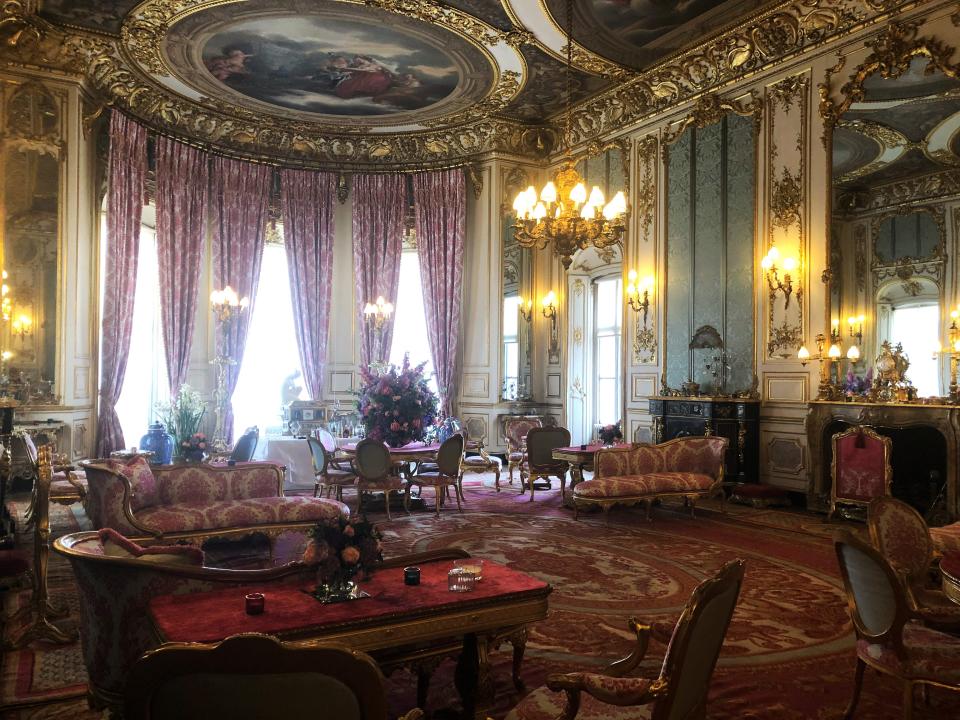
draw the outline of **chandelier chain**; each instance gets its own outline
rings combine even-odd
[[[565,122],[564,135],[565,151],[568,156],[571,152],[572,112],[571,95],[572,97],[572,55],[573,33],[573,0],[567,0],[566,9],[566,28],[567,34],[565,80]]]

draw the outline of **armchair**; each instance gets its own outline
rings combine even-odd
[[[410,488],[414,486],[420,487],[422,492],[422,486],[431,486],[435,489],[436,515],[439,517],[443,494],[449,486],[453,486],[458,508],[462,513],[460,480],[464,448],[464,435],[458,432],[448,437],[441,445],[437,454],[437,470],[433,471],[418,472],[409,478],[405,498],[405,507],[409,513]]]
[[[343,498],[342,490],[346,486],[353,486],[357,480],[356,472],[351,469],[346,469],[336,464],[323,443],[317,438],[312,436],[307,438],[308,445],[310,449],[315,477],[314,497],[317,497],[321,487],[325,487],[328,498],[331,487],[335,490],[335,499],[342,502]]]
[[[656,679],[627,677],[645,658],[652,628],[631,619],[628,624],[636,639],[636,647],[630,655],[609,665],[605,673],[578,672],[548,676],[546,686],[533,691],[507,716],[507,720],[567,720],[591,718],[603,719],[648,717],[652,720],[705,717],[709,685],[739,594],[744,573],[744,561],[736,560],[727,564],[713,577],[700,584],[690,598],[674,629],[659,675]],[[642,705],[651,705],[649,714],[642,713]],[[610,705],[626,708],[620,713]]]
[[[387,720],[387,706],[384,679],[376,663],[366,654],[335,643],[314,647],[295,647],[266,635],[251,633],[233,636],[213,645],[191,644],[169,644],[147,653],[133,666],[126,691],[124,716],[129,720],[204,720],[215,717],[229,717],[238,720],[257,720],[268,717],[307,718],[322,716],[353,720]],[[424,714],[419,710],[412,710],[399,720],[419,720]]]
[[[531,429],[542,427],[542,422],[539,418],[523,417],[515,417],[506,419],[504,426],[504,431],[507,442],[508,456],[507,454],[509,483],[513,484],[513,474],[514,468],[519,469],[526,457],[527,441],[527,435]]]
[[[355,465],[359,479],[357,485],[358,505],[357,512],[361,513],[363,493],[383,493],[387,518],[391,520],[390,505],[391,493],[403,490],[403,479],[393,474],[394,467],[389,450],[383,442],[369,438],[365,438],[358,443],[356,447]]]
[[[847,597],[848,608],[857,639],[856,647],[857,659],[853,695],[843,717],[848,720],[855,712],[861,690],[864,671],[867,666],[902,682],[904,718],[912,718],[914,685],[934,685],[960,692],[960,638],[928,627],[909,606],[903,584],[894,569],[879,552],[847,531],[835,534],[835,548]]]

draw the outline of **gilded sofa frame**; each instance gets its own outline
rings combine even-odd
[[[166,533],[149,528],[137,519],[132,507],[133,489],[129,479],[104,463],[95,461],[80,462],[81,467],[86,471],[93,470],[93,477],[88,477],[88,483],[92,480],[96,482],[95,473],[101,472],[111,475],[119,481],[123,488],[122,510],[128,523],[142,534],[127,536],[134,540],[154,539],[161,540],[190,540],[201,542],[209,538],[260,532],[272,537],[284,532],[299,528],[308,529],[316,524],[315,520],[257,525],[248,525],[192,531],[172,532]],[[276,475],[277,485],[277,497],[284,497],[283,486],[285,465],[271,463],[263,465],[271,468]],[[203,464],[204,471],[217,473],[233,471],[236,466],[220,466]],[[177,470],[178,466],[150,466],[156,477]],[[324,500],[328,503],[338,501]]]
[[[695,517],[695,506],[697,499],[719,496],[721,503],[721,512],[725,512],[723,485],[725,474],[725,463],[721,461],[718,475],[709,488],[703,491],[682,491],[649,493],[611,498],[589,498],[579,497],[573,492],[574,519],[578,519],[580,507],[599,507],[604,513],[605,520],[609,520],[609,509],[616,505],[630,506],[644,503],[647,521],[652,521],[651,513],[653,501],[664,498],[683,498],[690,511],[691,517]],[[636,444],[628,448],[605,448],[597,451],[594,461],[594,467],[599,469],[601,465],[600,458],[603,453],[633,452],[640,445]],[[686,437],[674,439],[650,446],[658,448],[686,441]],[[602,477],[597,470],[595,478]],[[725,441],[729,444],[727,438],[716,438]]]

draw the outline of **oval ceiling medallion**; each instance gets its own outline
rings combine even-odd
[[[479,21],[464,17],[462,23],[437,24],[396,11],[348,2],[317,3],[300,0],[188,0],[166,10],[168,17],[152,26],[161,30],[159,50],[148,50],[138,29],[146,22],[155,22],[165,3],[149,0],[135,9],[123,35],[130,57],[168,90],[226,112],[267,114],[289,121],[336,126],[342,131],[389,132],[414,131],[468,120],[478,105],[490,113],[510,101],[521,86],[524,70],[522,56]]]

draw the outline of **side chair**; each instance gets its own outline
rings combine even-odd
[[[560,479],[561,491],[561,503],[565,498],[566,475],[569,469],[569,463],[553,459],[553,449],[569,446],[571,441],[570,431],[563,427],[552,426],[532,428],[527,435],[527,445],[526,456],[521,466],[521,495],[529,489],[531,503],[534,499],[535,481],[544,478],[549,485],[551,476]]]
[[[335,464],[321,441],[313,436],[306,438],[310,449],[315,478],[314,497],[318,497],[320,489],[325,488],[328,497],[331,489],[335,489],[335,499],[342,502],[343,498],[342,488],[353,486],[357,480],[357,474],[352,470],[346,470]]]
[[[928,528],[922,516],[911,506],[890,496],[884,496],[873,499],[868,507],[867,523],[872,544],[900,575],[903,581],[907,600],[912,611],[924,617],[928,624],[943,629],[951,628],[960,629],[960,607],[949,598],[940,587],[940,574],[937,566],[938,554],[934,549]]]
[[[651,627],[631,618],[627,625],[636,638],[636,647],[630,655],[609,665],[604,673],[578,672],[548,675],[545,687],[538,688],[525,697],[508,716],[506,720],[606,720],[610,718],[647,718],[651,720],[698,719],[706,717],[707,696],[711,680],[740,591],[744,574],[744,560],[735,560],[728,563],[713,577],[704,581],[694,590],[674,628],[659,675],[656,679],[628,676],[644,659],[651,635]]]
[[[523,417],[513,417],[506,420],[504,426],[504,433],[506,438],[508,451],[507,458],[509,483],[513,484],[513,473],[515,468],[520,469],[523,462],[526,458],[527,442],[527,435],[531,429],[542,427],[542,422],[539,418]]]
[[[868,666],[882,674],[890,676],[902,684],[904,719],[909,720],[913,717],[914,686],[934,685],[960,692],[960,637],[930,628],[909,606],[904,585],[896,571],[878,550],[846,531],[835,534],[835,548],[847,597],[848,609],[857,638],[856,649],[857,658],[853,695],[843,717],[847,720],[853,717],[861,691],[864,671]]]
[[[876,497],[889,495],[892,481],[892,467],[891,462],[892,442],[890,438],[881,435],[868,426],[855,426],[832,436],[831,493],[828,520],[834,517],[840,504],[866,506]]]
[[[383,493],[387,518],[391,521],[390,504],[391,494],[402,490],[404,486],[403,479],[393,474],[394,466],[389,450],[383,442],[366,437],[357,444],[355,452],[355,466],[358,478],[357,489],[358,501],[357,514],[361,513],[364,493]]]
[[[388,712],[384,679],[376,663],[366,654],[336,643],[315,647],[293,647],[267,635],[250,633],[230,637],[217,644],[169,644],[148,652],[132,667],[126,688],[124,717],[128,720],[205,720],[228,717],[234,720],[262,720],[266,718],[295,718],[328,717],[340,720],[386,720]],[[411,710],[399,720],[419,720],[424,714],[419,710]]]
[[[460,485],[465,440],[462,433],[458,432],[444,440],[437,453],[436,471],[417,472],[408,479],[405,500],[405,509],[409,512],[410,489],[414,486],[420,487],[429,486],[435,488],[436,500],[436,514],[439,518],[443,495],[447,487],[453,487],[458,510],[462,512],[461,500],[462,496],[462,489]]]

